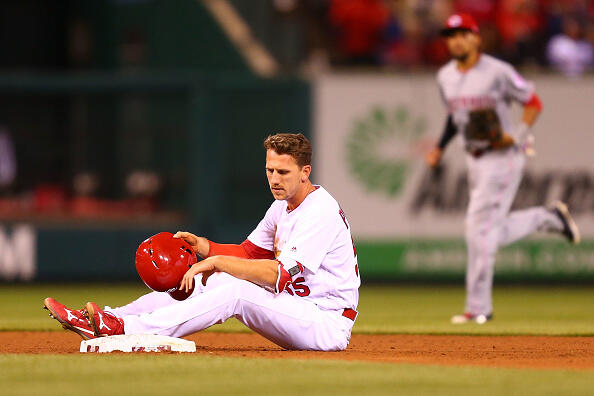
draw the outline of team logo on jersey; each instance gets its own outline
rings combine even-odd
[[[409,172],[410,163],[414,160],[419,158],[421,140],[427,129],[427,120],[423,117],[412,117],[406,106],[400,106],[394,109],[387,109],[379,106],[373,108],[367,115],[355,120],[346,141],[347,160],[352,174],[370,191],[377,191],[392,197],[397,196],[402,190]]]

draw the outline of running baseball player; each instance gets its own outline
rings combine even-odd
[[[456,14],[449,17],[442,32],[452,59],[438,71],[437,78],[441,94],[448,111],[447,121],[438,146],[428,153],[426,158],[429,165],[434,167],[438,165],[446,146],[456,134],[461,135],[466,154],[468,173],[470,198],[466,216],[466,241],[467,245],[466,302],[464,314],[452,316],[452,322],[457,324],[473,321],[483,323],[493,318],[492,299],[492,285],[496,251],[501,247],[525,237],[536,231],[560,232],[572,243],[577,244],[580,240],[579,231],[565,204],[557,202],[551,208],[537,207],[509,212],[521,180],[525,159],[526,141],[530,139],[530,130],[542,109],[541,102],[535,92],[533,85],[517,73],[511,65],[480,52],[479,28],[472,16],[465,14]],[[524,108],[521,121],[514,126],[510,118],[510,106],[513,101],[520,103]]]
[[[64,327],[86,338],[124,334],[155,334],[179,337],[194,333],[234,317],[250,328],[283,348],[327,351],[344,350],[349,343],[352,327],[357,316],[358,290],[360,283],[357,261],[349,224],[337,201],[321,186],[312,184],[310,180],[312,148],[309,141],[301,134],[276,134],[268,137],[264,143],[266,150],[266,173],[274,201],[259,224],[241,245],[228,245],[218,244],[188,232],[177,232],[174,237],[184,239],[203,260],[193,264],[183,277],[179,289],[186,292],[195,284],[193,295],[182,301],[175,300],[166,293],[152,292],[125,306],[101,309],[91,301],[81,310],[71,310],[50,297],[45,300],[45,306]]]

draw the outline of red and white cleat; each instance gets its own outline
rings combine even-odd
[[[78,310],[69,309],[69,308],[52,298],[49,297],[44,300],[44,309],[49,310],[50,316],[62,324],[62,327],[67,330],[70,330],[76,333],[86,340],[96,338],[95,334],[88,321],[85,315],[86,313],[84,309]]]
[[[87,318],[96,336],[111,336],[124,334],[124,322],[123,320],[108,312],[101,310],[97,304],[89,301],[86,305]]]

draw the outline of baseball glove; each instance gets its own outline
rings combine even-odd
[[[514,144],[513,138],[502,131],[501,124],[495,109],[491,108],[480,109],[469,112],[469,119],[464,131],[465,140],[467,144],[466,148],[470,153],[482,152],[493,149],[499,149],[508,147]]]

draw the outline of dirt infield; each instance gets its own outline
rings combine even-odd
[[[198,355],[276,358],[325,359],[371,361],[398,363],[415,363],[445,365],[468,365],[502,367],[584,369],[594,369],[594,337],[493,336],[372,335],[354,335],[347,350],[340,352],[285,351],[257,334],[203,332],[185,338],[195,341]],[[0,332],[0,353],[63,354],[77,354],[79,349],[80,339],[75,333],[64,332]]]

